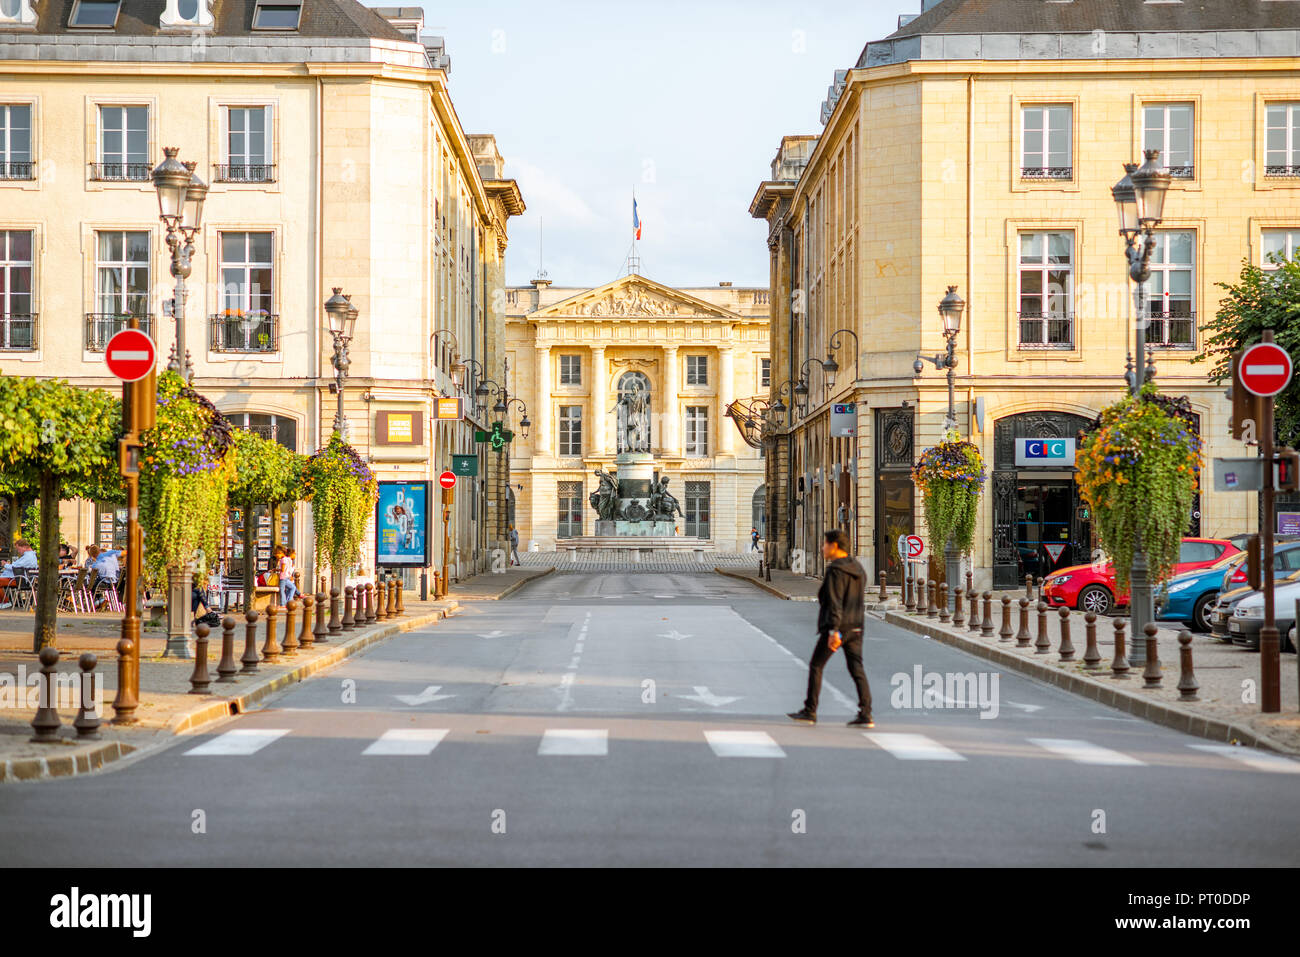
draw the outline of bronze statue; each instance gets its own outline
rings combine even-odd
[[[599,487],[589,495],[589,502],[600,520],[613,520],[618,518],[618,484],[613,475],[598,467],[593,471],[599,480]]]
[[[680,503],[667,489],[669,479],[665,477],[652,484],[648,502],[651,521],[673,521],[675,513],[684,515]]]

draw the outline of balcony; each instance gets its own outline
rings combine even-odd
[[[275,174],[276,164],[215,164],[215,181],[222,183],[272,183],[276,181]]]
[[[33,161],[0,160],[0,180],[16,181],[35,180],[35,165]]]
[[[107,343],[117,332],[129,327],[130,313],[90,313],[85,315],[86,324],[85,331],[85,349],[90,352],[103,352]],[[152,314],[139,315],[139,329],[152,337],[154,333],[154,323]]]
[[[1177,179],[1193,179],[1195,174],[1195,169],[1193,164],[1166,167],[1167,171],[1172,178]]]
[[[147,163],[131,163],[112,162],[108,163],[90,163],[91,180],[101,182],[150,182],[153,167]]]
[[[209,316],[209,347],[211,351],[221,353],[273,353],[278,351],[278,316],[261,311],[243,312],[230,311]]]
[[[1073,348],[1073,314],[1044,314],[1040,312],[1022,312],[1018,314],[1019,332],[1018,348],[1022,350],[1069,350]]]
[[[1023,180],[1038,181],[1068,181],[1073,179],[1073,166],[1058,166],[1056,167],[1021,167],[1021,176]]]
[[[1265,178],[1271,179],[1280,178],[1300,178],[1300,165],[1267,165],[1265,169]]]
[[[1147,347],[1174,350],[1191,350],[1195,348],[1195,312],[1187,312],[1186,314],[1170,315],[1154,314],[1147,319],[1146,341]]]
[[[10,314],[0,316],[0,352],[29,352],[36,350],[38,314]]]

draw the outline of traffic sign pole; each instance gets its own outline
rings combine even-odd
[[[1248,390],[1261,395],[1260,389],[1271,390],[1263,397],[1259,439],[1264,466],[1261,523],[1264,620],[1260,635],[1261,675],[1261,712],[1276,713],[1280,711],[1280,637],[1275,618],[1274,581],[1274,518],[1275,501],[1273,461],[1274,455],[1274,395],[1285,387],[1286,383],[1277,384],[1272,368],[1276,363],[1270,354],[1265,360],[1252,360],[1252,354],[1269,353],[1257,345],[1245,351],[1241,364],[1241,377]],[[1262,335],[1263,343],[1271,346],[1274,336],[1272,330],[1265,330]],[[1288,356],[1285,362],[1286,381],[1290,379],[1290,361]],[[1262,368],[1269,371],[1255,374],[1254,369]]]

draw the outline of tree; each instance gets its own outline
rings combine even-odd
[[[1261,341],[1263,330],[1274,330],[1276,344],[1285,349],[1295,362],[1300,359],[1300,258],[1289,260],[1274,258],[1278,268],[1267,270],[1245,261],[1237,284],[1216,283],[1227,292],[1214,318],[1201,328],[1212,335],[1206,340],[1206,352],[1194,358],[1194,362],[1210,359],[1215,363],[1208,376],[1215,383],[1231,379],[1231,354]],[[1300,376],[1296,376],[1275,401],[1276,439],[1284,445],[1300,446]]]
[[[254,540],[255,534],[254,509],[260,506],[273,507],[297,502],[303,498],[303,477],[308,458],[251,431],[234,430],[235,478],[230,490],[230,505],[241,509],[244,529],[244,561],[246,594],[251,595],[256,575]]]
[[[65,380],[39,380],[27,377],[0,376],[0,471],[7,489],[36,493],[40,501],[40,527],[38,588],[33,651],[55,644],[59,580],[58,569],[59,501],[65,497],[77,497],[88,491],[112,487],[117,478],[116,443],[121,434],[121,399],[103,390],[75,388]]]

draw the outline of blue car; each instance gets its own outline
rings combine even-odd
[[[1160,586],[1155,595],[1156,619],[1166,621],[1180,621],[1188,624],[1193,631],[1206,632],[1211,630],[1213,608],[1229,569],[1243,562],[1246,556],[1246,552],[1240,552],[1209,567],[1188,572],[1172,577]]]

